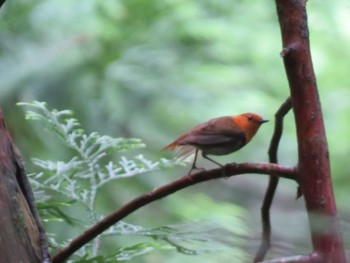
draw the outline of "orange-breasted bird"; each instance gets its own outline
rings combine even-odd
[[[256,133],[262,123],[268,122],[268,120],[264,120],[261,116],[253,113],[246,113],[235,116],[226,116],[212,119],[206,122],[194,127],[180,136],[173,142],[164,148],[163,150],[174,150],[178,147],[183,147],[182,151],[179,152],[178,156],[187,156],[195,150],[195,156],[190,172],[194,169],[196,169],[196,162],[199,149],[202,151],[202,156],[220,166],[223,166],[206,155],[225,155],[236,151],[240,149],[250,141]]]

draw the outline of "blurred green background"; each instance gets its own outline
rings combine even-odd
[[[161,157],[171,158],[171,154],[159,150],[183,132],[197,124],[217,116],[234,115],[244,112],[255,112],[267,119],[273,120],[275,112],[288,95],[288,86],[280,53],[281,49],[280,32],[273,1],[189,0],[104,0],[73,1],[69,0],[14,0],[5,2],[0,11],[0,102],[9,128],[24,158],[28,172],[35,170],[31,162],[32,157],[56,160],[66,160],[68,154],[63,146],[39,126],[24,120],[23,109],[16,106],[16,102],[38,100],[47,102],[50,108],[73,110],[87,132],[94,131],[116,137],[135,137],[143,140],[148,147],[138,151],[154,161]],[[350,2],[345,0],[333,1],[307,1],[312,53],[323,109],[330,150],[334,186],[346,247],[350,247],[349,171],[348,160],[350,154],[350,103],[349,50],[350,36]],[[260,208],[268,178],[260,175],[245,175],[238,177],[209,182],[186,189],[144,208],[127,218],[128,222],[150,227],[200,220],[207,220],[225,227],[238,218],[242,229],[236,229],[237,233],[245,232],[248,237],[241,252],[240,262],[249,262],[258,245],[260,234]],[[272,208],[273,240],[274,246],[267,258],[310,252],[310,243],[307,219],[302,199],[295,201],[296,184],[282,180]],[[171,181],[187,172],[190,167],[179,167],[124,180],[106,188],[98,206],[103,214],[107,214],[137,195]],[[242,150],[229,156],[216,158],[222,162],[267,161],[267,149],[273,129],[273,122],[262,127],[252,142]],[[229,262],[234,252],[229,249],[199,256],[185,256],[175,252],[154,252],[133,260],[133,262]],[[285,131],[280,145],[279,162],[290,166],[296,163],[297,149],[293,115],[289,114],[285,123]],[[110,243],[105,246],[111,251],[121,243]],[[55,232],[62,230],[56,225],[49,225],[50,231]],[[210,163],[201,160],[203,166],[210,167]],[[138,237],[127,241],[138,243]]]

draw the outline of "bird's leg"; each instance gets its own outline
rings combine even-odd
[[[198,153],[198,148],[196,148],[195,153],[195,155],[194,160],[192,165],[191,170],[197,169],[196,164]]]
[[[212,162],[221,167],[225,167],[223,165],[214,160],[210,158],[205,154],[204,153],[202,154],[203,158],[204,158]]]
[[[192,166],[187,175],[190,175],[193,170],[197,169],[196,164],[198,152],[198,148],[196,148],[195,152],[195,156],[193,161]]]
[[[198,150],[199,152],[198,147],[197,149],[196,147],[194,160],[192,166],[187,175],[188,176],[190,175],[193,170],[198,170],[196,169],[201,170],[206,170],[203,168],[198,168],[196,165],[196,163],[198,155]]]
[[[207,159],[208,160],[209,160],[217,165],[222,168],[223,168],[223,174],[225,178],[227,178],[226,175],[226,165],[223,165],[214,160],[210,158],[205,154],[202,154],[203,158]]]

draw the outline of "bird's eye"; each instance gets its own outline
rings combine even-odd
[[[249,122],[250,121],[254,119],[253,118],[250,114],[248,117]]]

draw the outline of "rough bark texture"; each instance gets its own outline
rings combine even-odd
[[[306,207],[308,212],[313,246],[315,252],[321,255],[322,262],[335,262],[339,263],[346,262],[339,225],[331,180],[328,148],[326,138],[320,102],[309,47],[309,34],[307,22],[306,3],[304,0],[276,0],[277,12],[282,34],[283,50],[281,54],[284,60],[285,67],[289,83],[297,130],[299,164],[298,171],[300,187],[304,195]]]
[[[42,236],[40,232],[41,225],[38,227],[36,209],[33,215],[32,199],[28,202],[28,191],[26,193],[27,181],[22,181],[23,176],[25,176],[20,157],[17,150],[13,144],[6,128],[1,111],[0,114],[0,207],[1,211],[0,222],[0,262],[12,263],[25,262],[43,262],[46,260],[42,258]]]

